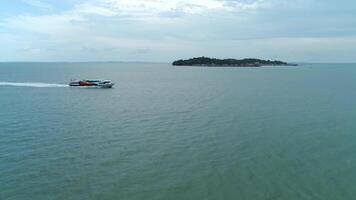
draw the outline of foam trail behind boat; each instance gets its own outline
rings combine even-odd
[[[62,84],[56,84],[46,83],[30,82],[0,82],[0,86],[5,86],[22,87],[28,87],[45,88],[62,87],[68,87],[68,85]]]

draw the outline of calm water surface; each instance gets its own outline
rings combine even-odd
[[[203,199],[280,200],[353,200],[356,195],[356,64],[306,64],[300,67],[226,68],[173,67],[165,64],[86,63],[77,64],[63,63],[2,63],[0,67],[0,199],[11,200],[34,199],[39,200],[76,199],[175,200]],[[117,83],[114,89],[88,89],[70,88],[63,85],[73,78],[101,78],[110,79]]]

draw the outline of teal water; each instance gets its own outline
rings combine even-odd
[[[356,196],[356,64],[305,64],[299,67],[225,68],[173,67],[167,64],[83,63],[79,64],[61,63],[2,63],[0,67],[0,199],[11,200],[34,199],[38,200],[59,199],[99,199],[151,200],[197,199],[286,200],[351,200]],[[101,78],[110,79],[117,83],[115,89],[85,89],[71,88],[64,86],[71,78]]]

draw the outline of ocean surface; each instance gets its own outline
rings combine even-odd
[[[227,68],[175,67],[166,64],[121,63],[1,63],[0,68],[0,200],[7,200],[80,200],[220,200],[349,200],[356,198],[356,64],[305,64],[295,67]],[[97,78],[110,79],[117,83],[113,89],[95,89],[71,88],[66,85],[73,78]]]

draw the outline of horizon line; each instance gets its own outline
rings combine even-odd
[[[0,63],[144,63],[161,64],[165,64],[170,63],[172,62],[168,62],[144,61],[0,61]]]
[[[0,61],[0,63],[137,63],[156,64],[170,64],[174,61],[169,62],[167,61]],[[356,62],[356,61],[342,61],[338,62],[334,61],[325,62],[315,61],[288,61],[286,62],[301,64],[355,64]]]

